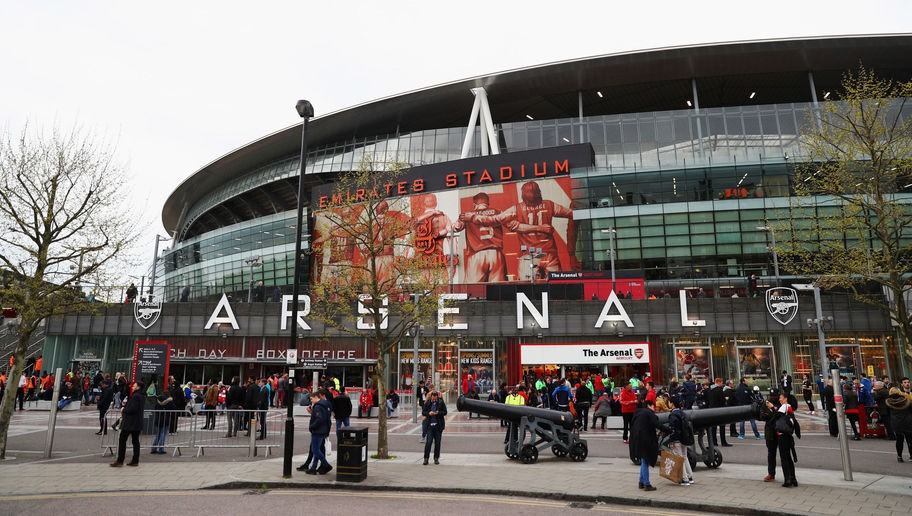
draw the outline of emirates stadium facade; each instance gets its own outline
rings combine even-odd
[[[862,63],[882,77],[906,81],[912,77],[912,35],[882,35],[740,42],[638,51],[557,62],[472,78],[387,97],[314,118],[307,129],[305,243],[319,239],[318,192],[337,175],[356,168],[365,156],[408,163],[423,189],[407,191],[409,216],[430,205],[442,218],[453,292],[469,294],[459,305],[461,326],[429,328],[420,336],[420,373],[449,393],[457,394],[468,372],[480,388],[545,372],[573,378],[597,372],[619,378],[648,373],[662,383],[689,373],[701,378],[747,376],[760,385],[777,383],[778,372],[819,374],[822,354],[849,374],[900,375],[910,373],[909,351],[900,349],[888,316],[838,292],[822,292],[826,347],[806,320],[816,317],[813,295],[798,290],[786,308],[791,318],[777,317],[764,295],[768,288],[808,282],[779,271],[771,245],[771,227],[793,200],[795,167],[803,160],[802,136],[818,107],[839,89],[843,74]],[[230,152],[192,174],[166,199],[161,218],[174,242],[156,260],[151,300],[164,302],[149,327],[129,305],[110,306],[101,312],[51,320],[44,352],[48,366],[77,362],[109,371],[126,369],[138,339],[169,343],[169,372],[182,381],[265,375],[284,370],[289,334],[285,301],[292,285],[301,124],[272,133]],[[555,235],[537,243],[512,225],[501,226],[493,270],[468,269],[480,245],[455,222],[481,199],[498,213],[524,214],[525,190],[537,190],[538,200],[548,205]],[[325,370],[353,388],[363,387],[377,360],[369,344],[310,321],[298,344],[298,357],[326,360]],[[411,385],[412,341],[388,358],[390,385]],[[324,280],[331,263],[308,254],[301,280],[304,285]],[[810,223],[832,207],[822,203],[805,215]],[[897,193],[912,194],[912,184]]]

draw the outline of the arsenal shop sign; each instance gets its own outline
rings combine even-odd
[[[521,364],[625,364],[650,363],[649,344],[645,343],[575,344],[541,345],[537,344],[524,344],[520,346]]]

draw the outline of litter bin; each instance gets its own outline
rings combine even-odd
[[[359,482],[365,479],[367,475],[367,465],[368,427],[343,427],[339,432],[337,455],[336,481]]]

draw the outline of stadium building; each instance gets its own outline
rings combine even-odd
[[[426,328],[420,338],[420,373],[451,394],[457,391],[466,372],[474,373],[480,387],[520,380],[524,374],[576,375],[598,372],[620,378],[649,374],[663,383],[689,372],[701,378],[750,376],[756,383],[775,383],[779,372],[818,374],[822,351],[845,372],[896,376],[910,373],[909,351],[900,350],[888,316],[835,291],[821,293],[826,349],[820,350],[818,330],[806,322],[817,317],[812,292],[768,289],[809,281],[779,272],[772,244],[774,224],[792,202],[795,167],[803,160],[802,134],[820,105],[839,89],[842,75],[862,63],[884,77],[905,81],[912,77],[912,36],[882,35],[739,42],[636,51],[564,61],[480,76],[383,98],[312,119],[307,132],[305,243],[319,238],[319,189],[337,174],[357,168],[364,156],[408,163],[421,188],[406,187],[406,215],[418,218],[423,208],[440,216],[453,291],[469,295],[459,306],[462,327]],[[285,297],[292,288],[301,124],[272,133],[219,157],[181,182],[165,203],[161,217],[173,242],[156,258],[149,304],[111,306],[99,312],[49,321],[44,352],[46,365],[128,371],[137,340],[168,342],[170,372],[183,382],[282,372],[290,335]],[[298,356],[326,362],[325,369],[351,387],[362,387],[377,362],[370,345],[312,321],[299,333]],[[412,341],[388,358],[391,385],[411,384]],[[326,280],[332,257],[307,255],[303,284]],[[497,245],[481,244],[478,231],[456,223],[461,213],[488,210],[473,218]],[[804,213],[810,223],[833,207],[823,203]],[[550,233],[525,232],[526,223],[550,224]],[[489,251],[494,258],[482,266],[476,255]]]

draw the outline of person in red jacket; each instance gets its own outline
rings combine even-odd
[[[629,443],[629,434],[632,418],[637,408],[637,395],[632,389],[631,384],[628,383],[621,392],[619,397],[621,406],[621,410],[623,421],[623,439],[624,443]]]
[[[657,400],[657,394],[654,382],[650,381],[646,382],[647,387],[647,391],[645,397],[646,400],[651,400],[655,403]]]

